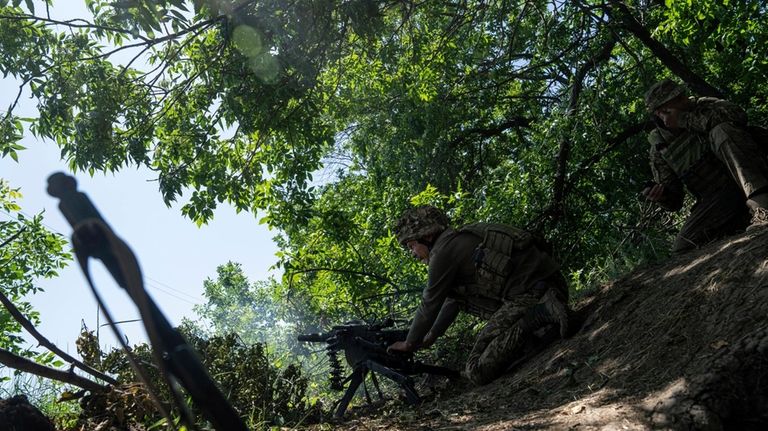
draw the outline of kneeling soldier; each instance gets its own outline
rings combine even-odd
[[[685,87],[669,79],[654,84],[645,94],[645,104],[658,125],[649,135],[651,165],[655,183],[642,192],[649,199],[668,211],[676,211],[682,208],[686,188],[697,200],[671,248],[674,253],[681,253],[743,230],[747,227],[768,225],[768,168],[763,151],[750,133],[745,112],[741,107],[725,100],[708,97],[696,98],[688,97]]]
[[[395,228],[398,241],[418,259],[428,265],[428,284],[424,290],[421,303],[414,317],[406,340],[392,344],[388,350],[392,351],[411,352],[431,346],[448,328],[461,310],[488,321],[480,332],[470,353],[464,374],[474,383],[480,385],[488,383],[502,375],[509,366],[522,356],[524,340],[538,329],[550,324],[558,325],[562,337],[568,332],[567,285],[559,270],[559,266],[548,253],[542,250],[531,233],[508,225],[488,223],[471,224],[455,230],[450,227],[448,217],[440,210],[431,206],[421,206],[404,211]]]

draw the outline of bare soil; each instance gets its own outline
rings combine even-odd
[[[408,407],[396,402],[373,409],[351,409],[345,422],[333,425],[323,424],[322,429],[349,430],[539,430],[768,430],[768,228],[763,228],[712,244],[706,247],[636,271],[598,289],[579,301],[574,307],[585,320],[581,330],[569,339],[557,341],[515,371],[486,386],[474,387],[463,381],[450,382],[445,389],[418,407]]]

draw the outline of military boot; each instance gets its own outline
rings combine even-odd
[[[525,334],[529,334],[542,327],[549,324],[553,324],[558,325],[560,336],[564,338],[569,335],[569,319],[567,306],[562,301],[558,299],[557,291],[554,289],[548,289],[542,297],[540,301],[525,314],[521,320],[520,326]]]
[[[762,193],[758,195],[750,197],[747,201],[747,205],[749,206],[752,213],[750,224],[747,228],[748,231],[752,229],[768,225],[768,193]]]
[[[559,326],[560,335],[564,338],[569,335],[569,311],[566,303],[562,302],[558,297],[557,291],[554,289],[548,289],[543,296],[541,301],[547,308],[547,310]]]

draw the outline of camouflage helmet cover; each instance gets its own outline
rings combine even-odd
[[[685,88],[676,82],[670,79],[665,79],[655,84],[646,92],[644,97],[645,103],[649,111],[652,112],[668,102],[686,93]]]
[[[438,208],[428,205],[423,205],[406,210],[399,219],[395,227],[395,232],[398,241],[401,245],[405,246],[408,241],[418,240],[430,235],[435,235],[441,233],[449,227],[450,222],[446,214]]]

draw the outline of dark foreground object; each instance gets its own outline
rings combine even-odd
[[[26,395],[18,395],[11,398],[0,400],[0,430],[9,431],[54,431],[54,427],[50,420],[38,409],[27,401]]]
[[[48,178],[48,193],[53,197],[60,199],[59,208],[73,229],[72,241],[75,254],[94,294],[114,327],[108,308],[103,305],[89,273],[88,258],[100,259],[119,286],[125,289],[138,308],[153,350],[153,357],[165,380],[166,386],[171,389],[172,399],[181,413],[181,420],[189,428],[194,428],[194,421],[171,377],[186,390],[188,395],[201,410],[206,419],[219,431],[247,431],[247,427],[208,373],[194,350],[170,323],[146,292],[137,259],[126,243],[115,234],[86,195],[78,191],[76,180],[71,176],[61,173],[55,173]],[[143,383],[151,387],[147,378],[142,376]],[[159,410],[163,410],[158,402]]]

